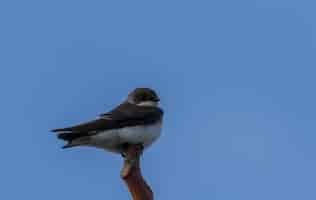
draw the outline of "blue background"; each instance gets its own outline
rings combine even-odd
[[[305,200],[316,199],[316,164],[315,65],[316,23],[315,0],[242,0],[188,1],[182,0],[138,1],[85,1],[1,0],[0,5],[0,52],[1,130],[0,199],[44,199],[48,200],[63,199],[129,199],[129,194],[118,175],[123,161],[119,156],[91,148],[60,149],[61,144],[49,130],[53,128],[66,126],[93,118],[98,114],[109,110],[123,100],[129,91],[140,86],[152,87],[159,92],[165,112],[163,132],[159,141],[145,152],[142,162],[144,175],[154,190],[156,199],[264,200],[269,199]]]

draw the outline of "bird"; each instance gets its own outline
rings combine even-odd
[[[80,124],[64,128],[59,128],[51,130],[53,132],[57,134],[57,138],[66,142],[62,148],[68,148],[82,146],[94,147],[114,153],[118,153],[124,156],[125,149],[130,145],[140,145],[142,149],[145,149],[153,144],[160,136],[162,127],[163,111],[159,106],[160,99],[155,91],[150,88],[136,88],[128,94],[127,98],[120,104],[112,110],[108,112],[100,114],[97,118]]]

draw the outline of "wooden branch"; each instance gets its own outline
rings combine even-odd
[[[125,158],[123,167],[121,171],[121,178],[123,179],[127,186],[130,192],[133,199],[134,200],[153,200],[153,193],[151,189],[147,184],[142,176],[140,166],[140,157],[142,153],[142,147],[138,145],[132,145],[127,148],[127,149],[125,153]]]

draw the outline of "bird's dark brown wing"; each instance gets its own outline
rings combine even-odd
[[[78,125],[65,128],[51,130],[54,132],[71,132],[86,133],[97,132],[106,130],[119,128],[131,126],[142,125],[150,124],[162,120],[163,111],[159,108],[155,107],[151,107],[139,106],[125,102],[120,105],[111,111],[100,115],[100,118],[84,123]]]
[[[100,117],[107,120],[111,120],[115,121],[118,125],[118,128],[127,126],[144,125],[154,123],[161,120],[163,115],[163,111],[159,108],[158,107],[144,106],[138,106],[134,104],[131,104],[127,102],[124,102],[113,110],[107,113],[101,114]]]
[[[98,119],[90,121],[73,126],[64,128],[53,129],[52,132],[88,132],[100,130],[106,129],[106,127],[112,122],[104,119],[99,118],[101,119]]]

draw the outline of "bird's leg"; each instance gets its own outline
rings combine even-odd
[[[122,148],[124,148],[124,149],[122,153],[122,155],[124,159],[129,161],[130,163],[134,162],[134,160],[142,155],[144,148],[143,144],[138,144],[134,145],[130,144],[126,144],[126,146]],[[133,150],[132,154],[131,151],[131,147]]]
[[[135,146],[135,150],[136,150],[138,155],[141,156],[143,152],[144,148],[144,145],[141,143],[134,145]]]
[[[129,149],[129,144],[127,143],[125,143],[121,145],[121,150],[122,148],[121,155],[124,159],[126,159],[127,155],[128,147]]]
[[[125,160],[127,157],[127,153],[128,149],[131,145],[132,144],[125,143],[124,144],[123,143],[121,147],[122,151],[121,150],[121,155]],[[144,149],[144,145],[141,143],[134,145],[136,149],[140,154],[141,155]]]

